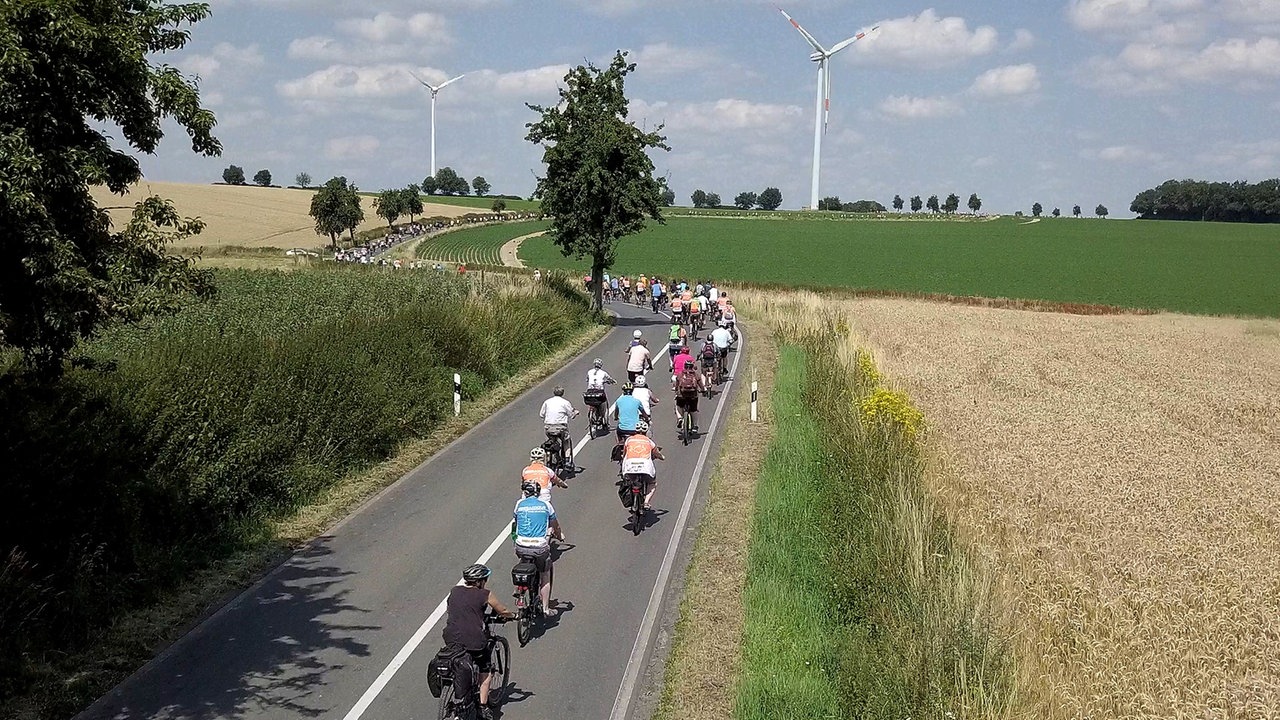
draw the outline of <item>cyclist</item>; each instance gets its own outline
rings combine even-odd
[[[652,310],[654,314],[658,313],[660,303],[664,293],[663,291],[663,287],[660,280],[654,277],[650,285],[650,289],[652,300]]]
[[[651,355],[646,343],[639,335],[640,331],[636,330],[636,334],[631,345],[626,352],[627,360],[626,368],[629,381],[634,381],[635,377],[643,373],[652,366]]]
[[[530,463],[521,471],[521,487],[528,482],[535,483],[539,488],[538,498],[551,505],[551,486],[555,485],[564,488],[568,488],[567,483],[556,474],[552,469],[545,465],[546,453],[542,447],[536,447],[530,450]]]
[[[651,413],[651,408],[656,405],[659,401],[647,386],[647,381],[645,375],[639,375],[635,380],[634,385],[633,396],[640,400],[642,404],[644,414],[647,418]]]
[[[679,324],[683,324],[684,320],[684,310],[685,300],[680,294],[673,294],[670,300],[671,319],[673,323]]]
[[[538,569],[540,576],[539,592],[546,617],[555,617],[555,611],[552,607],[551,592],[553,569],[549,538],[553,536],[561,542],[566,541],[552,505],[538,498],[539,490],[535,483],[523,483],[522,490],[524,497],[517,503],[513,512],[515,536],[513,541],[517,558],[533,563]]]
[[[619,286],[619,280],[616,276],[607,281],[609,284],[611,299],[616,300],[621,298]]]
[[[736,312],[733,306],[732,302],[727,302],[725,306],[724,311],[721,317],[720,324],[733,332],[736,324]]]
[[[721,325],[710,333],[710,339],[715,345],[722,374],[726,371],[726,359],[729,348],[734,340],[734,335],[730,332],[722,319]]]
[[[692,361],[691,351],[688,345],[681,345],[678,350],[672,358],[672,387],[675,388],[676,379]]]
[[[698,430],[697,419],[699,393],[706,389],[705,379],[691,357],[688,362],[685,362],[674,380],[675,400],[675,416],[678,424],[681,419],[682,413],[687,416],[687,421],[693,433]]]
[[[700,356],[700,362],[704,375],[709,376],[718,359],[718,352],[712,339],[708,336],[701,349]]]
[[[561,453],[566,467],[572,467],[572,442],[568,430],[569,421],[579,415],[579,411],[575,409],[571,403],[563,397],[565,391],[562,386],[556,386],[553,391],[553,396],[545,401],[540,410],[540,416],[544,422],[544,430],[548,438],[557,437],[561,442]]]
[[[478,686],[481,717],[487,720],[492,717],[488,702],[490,675],[493,669],[484,625],[486,608],[492,608],[495,614],[511,620],[517,616],[505,607],[486,585],[492,570],[483,564],[473,564],[464,570],[462,576],[463,584],[452,587],[446,602],[446,621],[443,633],[443,639],[446,646],[458,646],[465,649],[479,668]]]
[[[684,327],[673,319],[673,323],[670,328],[668,343],[668,355],[672,364],[671,367],[674,372],[674,358],[679,351],[685,344],[687,336],[687,332]]]
[[[619,397],[614,406],[613,417],[617,420],[616,433],[618,441],[622,442],[626,437],[634,433],[638,422],[649,419],[649,409],[642,401],[633,394],[634,386],[629,382],[622,385],[623,395]]]
[[[706,299],[700,294],[695,294],[688,303],[689,321],[689,325],[693,328],[695,333],[702,328]]]
[[[603,407],[608,404],[605,385],[617,382],[603,369],[603,360],[596,357],[593,361],[593,368],[587,372],[587,385],[584,395],[584,402],[603,417]]]
[[[649,476],[645,486],[645,508],[650,509],[653,495],[656,488],[656,469],[653,460],[665,460],[660,448],[648,436],[649,424],[642,420],[637,425],[635,433],[626,439],[623,446],[622,470],[624,474],[641,474]]]

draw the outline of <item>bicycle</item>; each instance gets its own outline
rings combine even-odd
[[[478,716],[479,700],[479,672],[474,667],[470,697],[464,700],[458,699],[455,694],[453,662],[439,663],[438,655],[437,661],[433,661],[435,671],[439,679],[440,689],[439,720],[473,720]],[[508,622],[508,618],[486,613],[485,620],[486,651],[489,655],[492,671],[489,678],[489,703],[491,707],[500,704],[509,685],[511,672],[509,644],[505,637],[492,631],[492,625]]]
[[[678,436],[683,445],[687,446],[691,440],[691,424],[690,415],[688,411],[679,411],[679,416],[677,423],[677,430]]]
[[[718,368],[715,362],[708,363],[704,361],[701,365],[702,373],[705,386],[705,394],[708,399],[712,398],[714,390],[714,384],[718,384]]]
[[[572,466],[572,458],[566,458],[566,448],[572,447],[568,440],[559,436],[553,436],[549,435],[542,445],[547,457],[546,462],[548,467],[558,474],[562,473],[565,469]]]
[[[639,473],[625,474],[616,484],[624,488],[624,492],[629,493],[628,508],[631,520],[633,535],[638,536],[643,528],[643,523],[645,516],[645,487],[648,479],[647,475]]]
[[[584,393],[584,403],[589,407],[588,420],[588,427],[589,437],[595,438],[598,430],[604,433],[608,432],[609,426],[604,413],[606,398],[603,388],[589,390]]]
[[[540,573],[534,563],[523,560],[512,568],[512,579],[515,590],[513,595],[516,600],[517,624],[517,636],[521,647],[525,646],[531,641],[534,622],[544,614],[540,594]]]

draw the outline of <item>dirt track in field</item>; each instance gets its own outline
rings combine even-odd
[[[313,191],[249,186],[204,185],[145,181],[132,187],[125,196],[114,195],[104,187],[91,188],[99,207],[116,208],[109,211],[115,227],[119,228],[129,219],[133,204],[151,193],[172,199],[181,217],[200,217],[208,224],[203,232],[186,243],[190,247],[215,247],[229,245],[249,247],[309,248],[326,244],[327,240],[314,233],[314,222],[308,214]],[[454,205],[426,204],[424,210],[426,216],[456,217],[479,210]],[[386,224],[373,210],[372,197],[362,197],[366,220],[356,230],[363,230]]]
[[[854,328],[877,350],[880,367],[907,389],[926,414],[939,454],[933,489],[953,508],[962,534],[1001,571],[1020,632],[1015,643],[1037,718],[1124,717],[1272,718],[1280,711],[1280,415],[1280,322],[1169,315],[1100,317],[958,306],[917,301],[868,299],[840,301]]]

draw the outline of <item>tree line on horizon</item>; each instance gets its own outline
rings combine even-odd
[[[741,210],[750,210],[757,207],[769,211],[776,210],[782,203],[782,193],[777,187],[768,187],[758,194],[751,191],[745,191],[738,194],[735,198],[733,206]],[[722,207],[720,195],[713,192],[709,193],[701,189],[696,189],[691,195],[691,200],[694,208],[700,209],[705,208],[713,209]]]
[[[1137,194],[1129,209],[1141,219],[1262,223],[1280,223],[1280,179],[1271,179],[1252,184],[1242,181],[1230,182],[1214,182],[1186,179],[1182,180],[1169,180],[1156,187]]]

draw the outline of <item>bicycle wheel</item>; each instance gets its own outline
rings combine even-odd
[[[519,608],[519,616],[517,622],[517,635],[519,643],[522,647],[528,644],[531,638],[533,613],[532,596],[532,590],[526,596],[524,607]]]
[[[439,706],[439,711],[438,716],[439,720],[450,720],[456,716],[453,711],[454,691],[452,683],[451,683],[442,688]]]
[[[642,523],[644,515],[644,492],[633,493],[632,521],[633,529],[633,535],[638,536],[642,529]]]
[[[490,677],[489,703],[491,707],[502,703],[509,684],[511,671],[509,643],[506,638],[500,635],[495,635],[490,651],[493,670]]]

